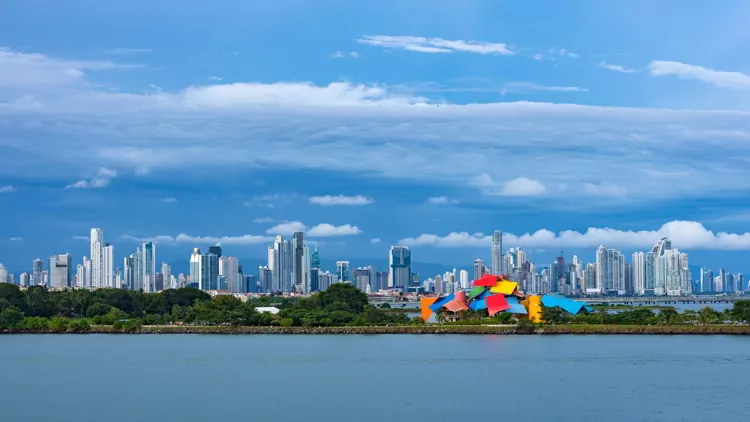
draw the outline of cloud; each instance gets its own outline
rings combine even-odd
[[[257,223],[259,224],[266,223],[270,223],[275,221],[276,220],[270,217],[264,217],[262,218],[257,218],[253,220],[253,223]]]
[[[544,56],[541,54],[534,54],[530,57],[535,60],[540,61],[544,59]]]
[[[613,71],[624,73],[633,73],[637,72],[637,70],[629,68],[624,67],[624,66],[612,64],[609,64],[604,61],[603,61],[599,63],[599,67]]]
[[[11,185],[7,185],[5,186],[0,186],[0,193],[6,193],[15,192],[16,190],[17,189],[13,186]]]
[[[209,76],[207,79],[210,81],[223,81],[223,79],[222,77],[214,76]]]
[[[131,55],[138,54],[151,53],[152,51],[151,49],[137,48],[114,48],[106,51],[107,54],[118,55]]]
[[[182,233],[175,236],[162,235],[147,237],[140,237],[129,235],[121,235],[120,239],[132,241],[138,243],[152,242],[163,246],[188,244],[193,245],[208,245],[220,243],[224,245],[247,245],[262,244],[272,242],[275,238],[268,236],[262,236],[246,234],[239,236],[222,236],[218,237],[212,236],[193,236]]]
[[[579,55],[563,48],[559,49],[553,49],[549,50],[550,53],[559,55],[560,56],[573,58],[577,58],[580,56]]]
[[[483,54],[494,54],[509,55],[513,53],[505,43],[492,43],[477,41],[451,40],[447,40],[440,38],[430,38],[414,36],[397,36],[369,35],[356,40],[361,43],[388,49],[396,49],[426,53],[441,53],[464,52]]]
[[[379,238],[372,238],[371,240],[370,238],[370,243],[373,244],[378,244],[382,243],[381,239]]]
[[[348,224],[337,226],[325,223],[308,228],[302,222],[296,221],[282,223],[270,228],[266,232],[267,234],[289,236],[296,232],[306,232],[307,235],[313,237],[323,237],[344,236],[361,234],[362,232],[358,227]]]
[[[514,178],[505,182],[499,183],[493,180],[489,174],[484,173],[473,178],[470,182],[471,185],[478,187],[488,195],[507,196],[521,197],[528,196],[538,196],[544,194],[547,190],[544,184],[536,180],[523,177]]]
[[[164,197],[160,199],[161,202],[166,203],[174,203],[178,202],[177,198],[173,197]]]
[[[338,59],[347,58],[355,58],[360,57],[358,53],[354,51],[348,52],[337,51],[335,52],[330,54],[329,57],[332,58]]]
[[[75,240],[79,240],[90,241],[90,237],[88,236],[73,236],[72,239]]]
[[[503,233],[503,243],[509,247],[546,248],[595,248],[600,245],[633,250],[648,250],[662,237],[669,237],[674,248],[682,250],[750,250],[750,233],[740,233],[712,232],[696,221],[670,221],[657,230],[649,231],[618,230],[609,228],[589,228],[584,233],[568,230],[557,233],[544,229],[518,236]],[[399,244],[407,246],[464,247],[487,247],[491,245],[492,236],[479,233],[453,232],[445,236],[426,234],[400,240]]]
[[[440,205],[451,204],[455,204],[459,203],[459,201],[454,199],[449,198],[446,196],[441,196],[439,197],[432,197],[428,198],[428,202],[429,204]]]
[[[53,58],[42,54],[22,53],[0,46],[0,89],[17,89],[23,87],[34,87],[38,89],[48,89],[53,86],[67,86],[86,83],[86,71],[101,71],[126,68],[139,67],[135,65],[119,64],[109,61],[97,60],[70,60]]]
[[[750,75],[731,71],[719,71],[699,66],[672,61],[652,61],[648,68],[649,71],[652,76],[675,76],[682,79],[697,80],[723,88],[750,89]]]
[[[343,205],[350,206],[354,206],[367,205],[373,203],[373,199],[360,195],[353,196],[335,195],[337,196],[329,195],[323,196],[313,196],[309,198],[310,203],[318,205],[327,206]]]
[[[253,207],[255,206],[259,207],[274,208],[275,204],[281,202],[285,202],[296,196],[295,194],[281,193],[276,193],[272,194],[268,194],[260,195],[253,196],[250,200],[243,202],[243,206],[249,207]]]
[[[409,94],[385,85],[340,82],[318,85],[309,82],[247,83],[187,87],[176,91],[147,92],[105,91],[77,85],[63,89],[49,89],[44,85],[14,85],[12,89],[0,87],[0,137],[3,141],[4,162],[0,169],[0,180],[18,180],[33,173],[51,180],[72,180],[83,171],[94,175],[98,166],[130,172],[140,168],[151,169],[173,183],[187,183],[181,176],[187,172],[239,172],[289,169],[384,178],[390,183],[415,182],[456,189],[465,188],[468,180],[483,172],[494,184],[474,187],[492,195],[502,195],[504,183],[519,176],[531,177],[546,187],[547,204],[580,203],[585,199],[598,208],[636,203],[655,205],[667,201],[746,195],[750,188],[750,178],[746,177],[750,147],[750,112],[616,107],[534,102],[453,103]],[[585,183],[622,188],[628,194],[607,202],[585,191],[592,189]],[[275,203],[252,200],[247,205],[269,207]]]
[[[117,178],[117,172],[111,169],[100,167],[92,178],[80,180],[64,187],[67,189],[78,189],[101,188],[107,187],[112,178]]]
[[[9,241],[14,242],[19,242],[24,241],[24,238],[22,237],[11,237],[10,236]]]
[[[529,82],[509,82],[504,85],[501,92],[504,95],[511,92],[520,93],[532,91],[555,92],[587,92],[589,89],[573,86],[547,86]]]
[[[296,232],[303,232],[306,230],[306,226],[302,222],[296,221],[287,222],[281,223],[270,228],[266,232],[267,234],[287,236],[291,235]]]

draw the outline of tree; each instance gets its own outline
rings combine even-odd
[[[99,316],[104,316],[111,311],[112,307],[106,304],[102,303],[95,303],[88,307],[86,311],[86,317],[91,318]]]
[[[734,303],[733,307],[731,311],[733,320],[740,322],[749,323],[750,321],[750,300],[742,300]]]
[[[711,307],[703,307],[698,313],[698,319],[700,323],[704,325],[713,324],[719,321],[720,318],[718,312],[714,311]]]
[[[565,311],[559,307],[550,307],[542,306],[542,319],[545,323],[552,324],[561,324],[567,322],[568,318]]]
[[[0,312],[0,329],[14,329],[21,328],[24,319],[24,315],[18,308],[11,306],[12,307],[7,307]]]
[[[679,313],[675,309],[671,308],[667,308],[665,309],[661,309],[658,315],[658,319],[660,323],[666,325],[670,325],[678,323],[680,318]]]

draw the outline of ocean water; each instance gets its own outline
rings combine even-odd
[[[750,415],[750,400],[745,399],[750,385],[750,337],[716,336],[571,336],[379,335],[275,335],[261,336],[177,335],[0,335],[0,422],[137,422],[160,421],[202,422],[225,421],[344,421],[348,422],[485,420],[564,421],[745,421]]]

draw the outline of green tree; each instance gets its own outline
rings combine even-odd
[[[12,307],[7,307],[0,312],[0,329],[16,329],[22,327],[22,323],[24,319],[24,314],[17,307],[11,306]]]
[[[280,320],[280,325],[283,327],[290,327],[294,325],[294,320],[290,318],[284,318]]]
[[[559,307],[550,307],[542,306],[542,319],[545,323],[552,324],[562,324],[567,322],[568,318],[567,312]]]
[[[94,303],[86,309],[85,317],[91,318],[99,316],[103,316],[110,312],[112,308],[111,306],[104,303]]]
[[[658,321],[663,325],[673,325],[679,323],[680,319],[680,315],[675,309],[671,308],[667,308],[665,309],[661,309],[658,315]]]
[[[735,302],[731,311],[732,315],[734,321],[746,323],[750,323],[750,300],[742,300]]]

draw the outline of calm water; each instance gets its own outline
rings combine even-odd
[[[167,335],[120,336],[25,335],[0,337],[0,421],[17,422],[122,422],[179,421],[184,422],[239,421],[343,421],[348,422],[488,420],[567,421],[745,421],[750,413],[750,401],[746,397],[750,382],[750,338],[722,336],[211,336]]]

